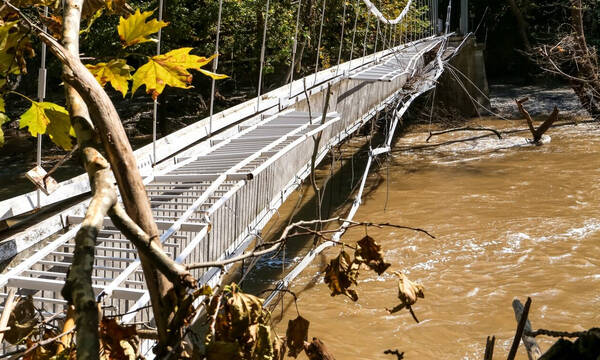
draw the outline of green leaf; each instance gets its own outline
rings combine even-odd
[[[226,75],[215,74],[200,68],[214,59],[218,55],[214,55],[208,58],[189,54],[192,48],[180,48],[161,55],[157,55],[149,59],[149,62],[140,67],[133,76],[132,94],[142,85],[146,85],[146,92],[151,95],[155,100],[163,91],[166,85],[181,88],[190,88],[190,84],[192,80],[192,76],[188,69],[198,70],[216,79],[225,78]]]
[[[122,93],[123,97],[125,97],[128,90],[128,80],[132,79],[131,72],[135,69],[128,65],[124,59],[114,59],[106,63],[102,62],[95,65],[86,64],[86,66],[90,72],[94,75],[98,82],[104,87],[109,81],[114,89]]]
[[[47,102],[38,102],[32,101],[32,105],[20,118],[20,128],[27,127],[32,136],[36,136],[39,134],[48,134],[51,140],[56,144],[66,150],[72,149],[72,141],[71,136],[75,135],[70,123],[70,119],[68,111],[63,107],[53,103]]]
[[[154,11],[148,11],[141,13],[138,8],[135,13],[126,18],[120,17],[118,28],[118,33],[122,43],[123,47],[126,47],[141,43],[152,41],[148,36],[157,32],[162,28],[168,25],[168,23],[163,21],[159,21],[155,19],[146,22],[146,19],[152,15]]]

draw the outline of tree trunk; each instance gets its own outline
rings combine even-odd
[[[83,0],[67,0],[65,13],[64,32],[64,42],[68,52],[62,54],[60,47],[54,40],[42,34],[39,34],[63,64],[63,73],[69,106],[78,136],[78,142],[90,141],[91,131],[82,131],[83,127],[76,124],[93,122],[100,137],[115,176],[126,211],[129,215],[151,239],[157,247],[162,248],[158,238],[158,230],[154,221],[149,203],[133,152],[117,113],[110,99],[93,76],[78,59],[79,47],[79,30]],[[166,343],[170,339],[169,327],[178,298],[171,291],[173,286],[141,252],[140,258],[151,300],[160,342]]]

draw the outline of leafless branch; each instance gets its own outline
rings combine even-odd
[[[436,238],[427,231],[423,229],[387,223],[358,222],[345,219],[338,217],[321,220],[300,221],[292,224],[286,227],[279,239],[273,242],[265,243],[254,249],[236,257],[219,261],[195,263],[185,265],[187,269],[191,269],[217,267],[223,267],[227,265],[241,261],[248,258],[257,257],[276,251],[290,238],[312,234],[330,241],[330,239],[326,238],[325,234],[337,232],[342,229],[342,225],[345,221],[349,224],[345,231],[350,228],[360,226],[375,227],[379,228],[388,227],[410,230],[420,232],[434,239]],[[309,228],[309,225],[332,223],[337,222],[341,225],[335,229],[321,230],[317,231]],[[301,228],[307,232],[302,233],[292,233],[291,231],[296,228]],[[265,250],[260,248],[268,246]]]
[[[500,132],[496,130],[491,128],[477,127],[463,127],[461,128],[448,129],[446,130],[435,132],[431,132],[426,140],[427,144],[431,138],[431,137],[439,135],[453,132],[464,131],[487,131],[492,132],[500,139],[502,139]]]

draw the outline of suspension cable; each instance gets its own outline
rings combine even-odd
[[[40,67],[38,71],[38,81],[37,96],[39,102],[43,102],[46,94],[46,80],[47,76],[46,61],[47,50],[46,52],[46,44],[42,41],[41,48],[41,60]],[[42,163],[41,157],[42,149],[42,134],[37,134],[36,153],[36,165],[41,167]],[[37,208],[41,208],[41,190],[38,188],[36,191],[37,204]],[[44,16],[48,17],[48,8],[46,5],[44,8]],[[46,31],[46,25],[43,26],[44,31]]]
[[[153,113],[152,136],[152,145],[153,153],[152,162],[153,168],[156,164],[157,160],[156,152],[157,130],[157,122],[158,100],[154,98],[153,105]],[[159,29],[158,32],[156,54],[160,55],[161,51],[161,47],[162,29]],[[163,0],[159,0],[159,9],[158,22],[162,21],[163,17]]]
[[[346,0],[344,0],[343,10],[342,19],[342,25],[340,38],[340,42],[338,56],[337,65],[339,70],[339,66],[341,59],[342,51],[344,35],[344,31],[346,14],[347,3]]]
[[[355,42],[355,38],[357,27],[357,23],[360,12],[360,5],[359,0],[356,0],[355,11],[355,19],[353,28],[352,41],[350,56],[350,61],[354,60],[353,59],[353,55]]]
[[[219,54],[219,50],[220,30],[221,26],[222,6],[222,0],[219,0],[218,18],[217,25],[215,47],[214,53],[216,56],[213,61],[212,71],[216,74],[218,64]],[[215,80],[213,77],[211,87],[210,115],[209,122],[209,136],[213,135],[212,134],[212,128],[213,128],[212,124],[214,111],[215,89]]]
[[[449,2],[447,10],[446,20],[445,33],[447,35],[449,33],[450,27],[451,14],[452,0],[449,0]]]
[[[314,73],[315,78],[315,82],[316,82],[318,69],[319,65],[320,55],[320,50],[321,44],[322,34],[324,19],[325,10],[326,4],[326,0],[323,0],[322,11],[320,25],[319,35],[317,49],[317,54],[315,68],[315,75]]]
[[[379,19],[377,19],[376,32],[374,47],[374,51],[373,53],[374,55],[377,51],[378,40],[380,32],[380,23]]]
[[[369,28],[370,20],[370,12],[367,12],[367,21],[365,29],[364,39],[363,44],[363,62],[364,64],[366,54],[366,50],[367,36]]]
[[[302,2],[302,0],[298,0],[298,8],[296,17],[295,32],[293,41],[292,46],[292,57],[290,73],[290,82],[289,97],[291,97],[292,91],[292,85],[294,76],[295,64],[295,58],[297,49],[297,45],[299,26],[299,21]]]
[[[260,110],[260,102],[262,83],[262,78],[264,62],[265,53],[266,39],[268,23],[269,11],[270,0],[267,0],[266,6],[266,10],[264,26],[263,31],[263,36],[261,48],[260,64],[259,73],[259,77],[257,93],[257,112],[261,111]]]

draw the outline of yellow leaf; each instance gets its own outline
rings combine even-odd
[[[4,113],[6,111],[5,108],[5,102],[3,98],[0,98],[0,112]]]
[[[189,54],[192,48],[180,48],[161,55],[154,56],[145,64],[139,68],[133,76],[132,94],[142,85],[146,85],[146,93],[151,94],[154,99],[163,92],[165,86],[169,86],[183,88],[189,88],[192,80],[192,76],[188,69],[198,70],[204,73],[207,71],[200,68],[214,59],[216,54],[208,58]],[[207,72],[218,78],[223,78],[227,76]]]
[[[227,75],[214,73],[213,72],[202,69],[199,69],[200,72],[216,80],[218,80],[228,78],[228,76]]]
[[[102,62],[95,65],[86,64],[86,66],[95,77],[99,83],[104,87],[106,83],[110,82],[113,88],[123,94],[124,98],[128,90],[128,80],[132,79],[131,73],[134,69],[126,63],[125,59],[114,59],[106,63]]]
[[[71,136],[73,132],[70,122],[69,114],[66,109],[59,105],[47,102],[38,102],[32,101],[32,105],[20,118],[20,128],[28,127],[32,136],[36,136],[39,134],[48,134],[52,141],[66,150],[70,150],[72,146]]]
[[[163,21],[159,21],[155,19],[146,22],[146,19],[152,15],[154,11],[149,11],[141,13],[138,8],[135,13],[126,18],[120,17],[118,28],[118,31],[123,47],[127,47],[136,44],[151,41],[147,36],[157,32],[162,28],[168,25],[168,23]]]

